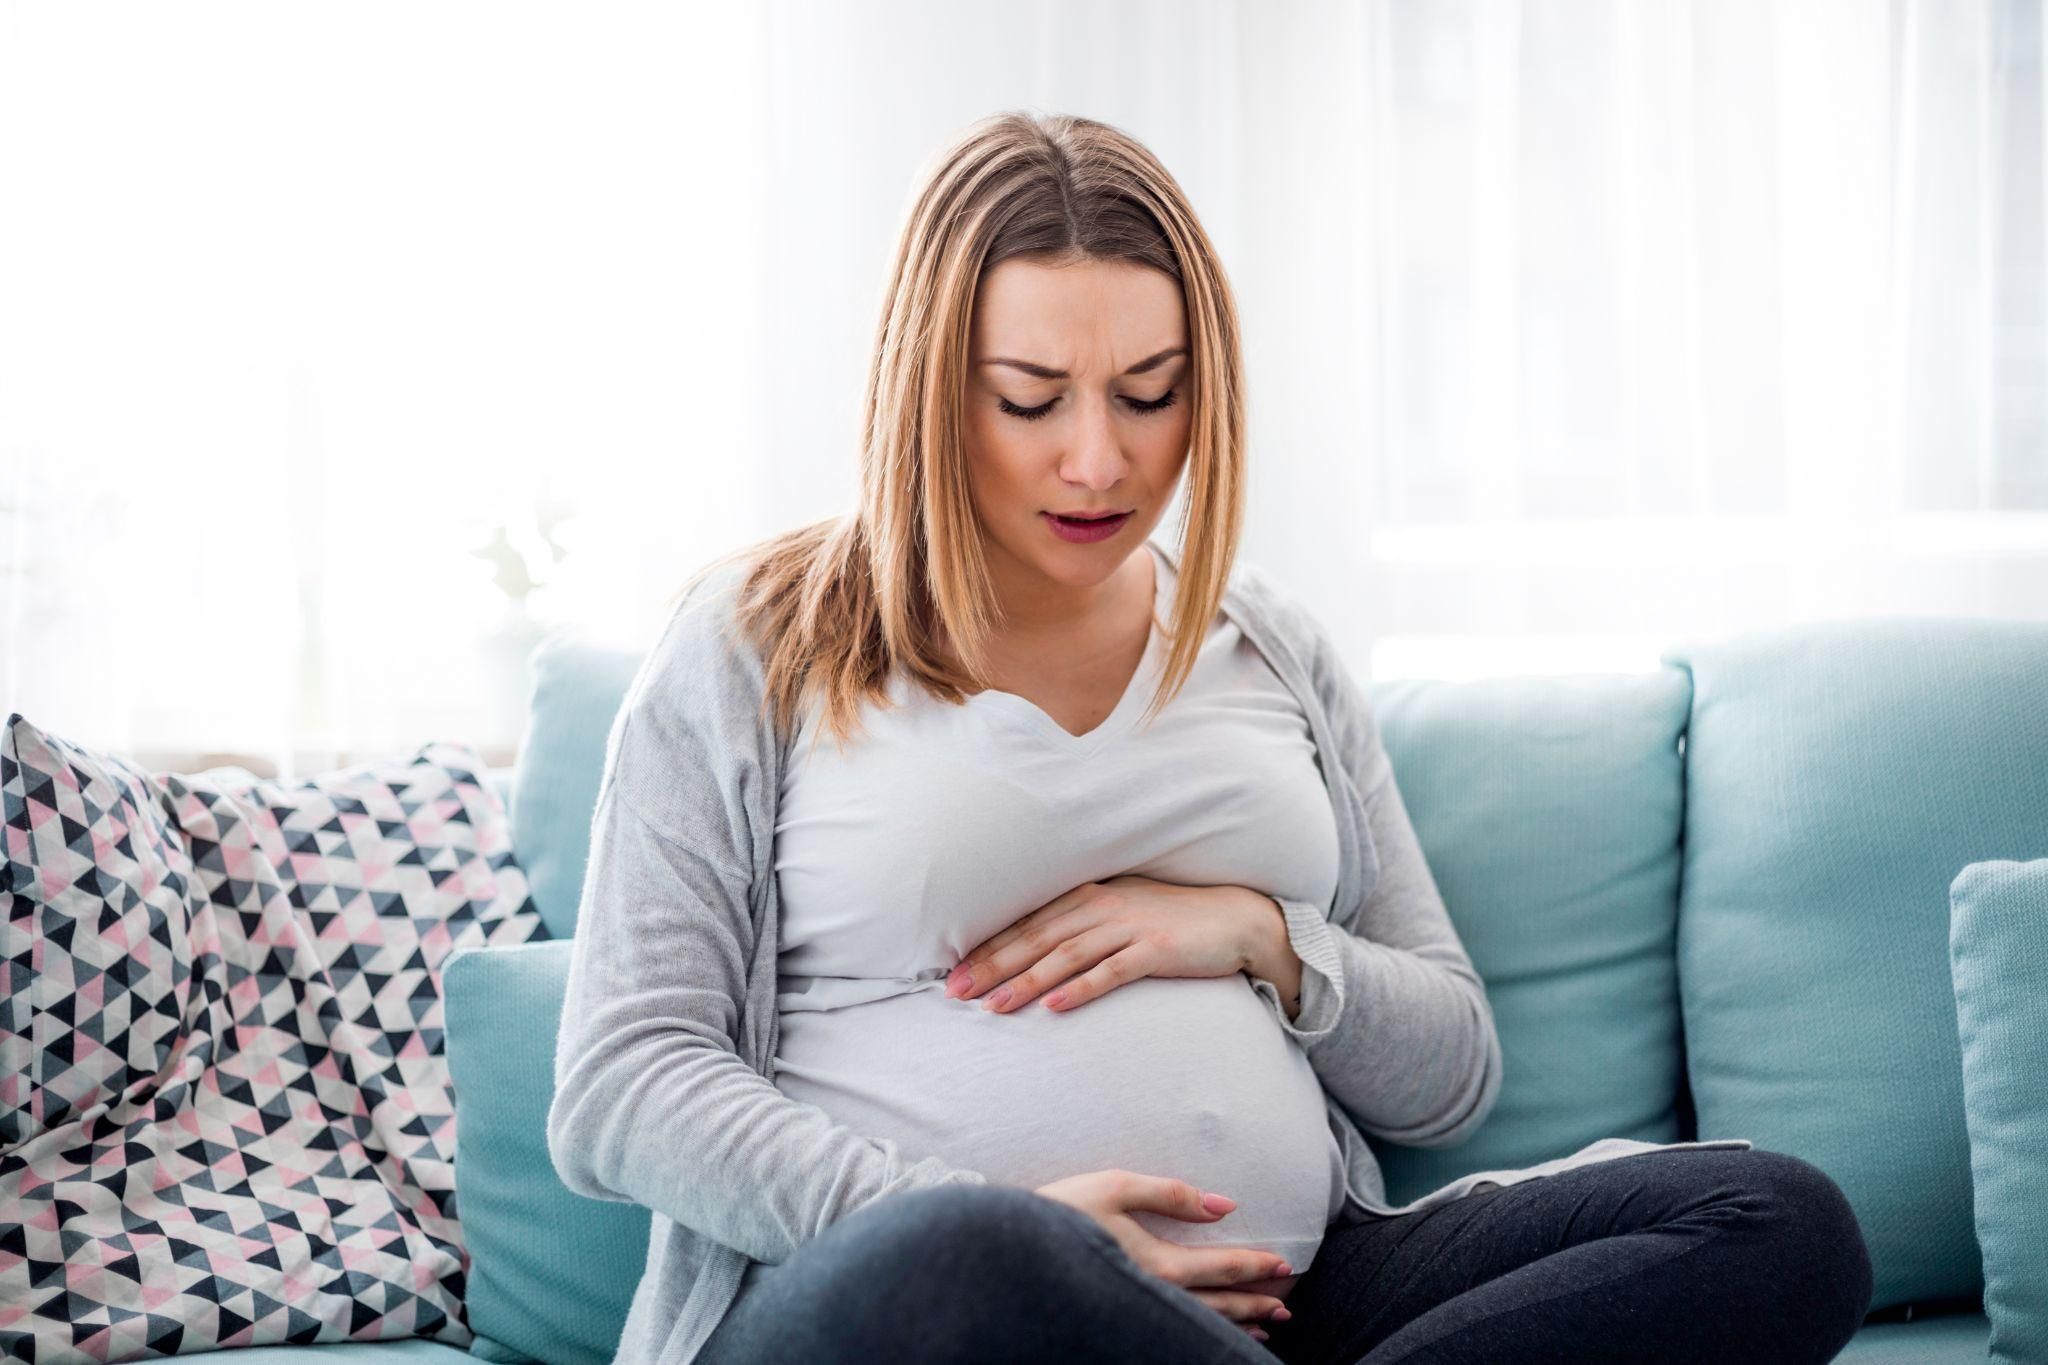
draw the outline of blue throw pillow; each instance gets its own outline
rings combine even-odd
[[[443,968],[448,1056],[457,1104],[462,1222],[471,1259],[466,1294],[467,1319],[476,1337],[470,1353],[496,1361],[534,1359],[557,1365],[600,1365],[611,1360],[648,1255],[651,1212],[639,1204],[588,1199],[570,1192],[557,1177],[546,1144],[546,1117],[552,1099],[554,1050],[573,943],[548,941],[509,948],[456,952]]]
[[[1950,946],[1974,1193],[1975,1227],[1983,1258],[1993,1361],[2048,1362],[2048,859],[1984,861],[1965,866],[1951,884]]]

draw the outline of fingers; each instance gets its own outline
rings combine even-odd
[[[1240,1283],[1234,1287],[1243,1291],[1266,1294],[1285,1300],[1300,1278],[1299,1274],[1289,1274],[1275,1277]]]
[[[1097,998],[1116,988],[1151,975],[1152,951],[1144,941],[1133,941],[1130,945],[1107,957],[1079,976],[1046,995],[1045,1007],[1056,1011],[1069,1009]]]
[[[1272,1254],[1248,1248],[1223,1247],[1211,1248],[1185,1248],[1175,1246],[1162,1256],[1165,1266],[1161,1273],[1174,1282],[1190,1289],[1227,1286],[1249,1293],[1242,1286],[1262,1283],[1277,1278],[1276,1267],[1286,1264]],[[1280,1300],[1274,1295],[1261,1293],[1276,1304]]]
[[[1125,1230],[1115,1233],[1129,1254],[1147,1272],[1201,1295],[1214,1291],[1231,1295],[1218,1301],[1249,1317],[1264,1318],[1278,1311],[1278,1321],[1289,1315],[1279,1297],[1293,1287],[1292,1267],[1278,1255],[1245,1247],[1186,1247],[1151,1233],[1126,1216],[1118,1221]],[[1217,1192],[1204,1192],[1190,1182],[1115,1169],[1093,1172],[1087,1178],[1105,1191],[1096,1197],[1127,1215],[1137,1209],[1193,1222],[1215,1222],[1236,1208],[1235,1201]],[[1250,1285],[1273,1293],[1218,1287]]]
[[[1093,898],[1097,884],[1085,882],[1024,916],[977,945],[949,974],[946,994],[971,999],[976,993],[1006,979],[1020,966],[1036,961],[1059,939],[1068,936],[1069,929],[1047,930],[1048,923]],[[1023,946],[1013,953],[1011,947],[1021,942]]]
[[[1292,1269],[1282,1257],[1248,1248],[1189,1248],[1159,1238],[1160,1272],[1186,1286],[1220,1285],[1288,1275]],[[1116,1170],[1112,1199],[1124,1212],[1140,1209],[1185,1221],[1214,1223],[1236,1208],[1235,1200],[1217,1192],[1203,1190],[1184,1180]]]
[[[1235,1209],[1235,1201],[1218,1192],[1205,1192],[1192,1183],[1174,1178],[1122,1171],[1115,1194],[1123,1210],[1141,1209],[1186,1221],[1213,1222]]]
[[[1198,1298],[1231,1320],[1241,1324],[1253,1324],[1267,1320],[1286,1321],[1292,1314],[1277,1298],[1266,1295],[1219,1289],[1190,1290]]]
[[[1065,938],[1031,961],[1029,966],[994,989],[983,1001],[983,1009],[999,1013],[1015,1011],[1045,991],[1108,959],[1114,960],[1133,941],[1129,928],[1119,924],[1102,924]],[[990,984],[1003,979],[997,972],[976,968],[976,980],[985,974]],[[1035,934],[1028,934],[1018,941],[1036,955]],[[1101,994],[1102,977],[1095,976],[1095,994]],[[1118,973],[1137,964],[1128,960],[1118,967]],[[1071,933],[1071,926],[1062,924],[1057,932]]]

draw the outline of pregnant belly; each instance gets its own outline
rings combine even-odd
[[[1246,978],[1139,979],[1068,1011],[1048,1011],[1036,1000],[1000,1016],[971,1001],[946,998],[941,980],[921,981],[898,995],[830,1008],[782,1008],[774,1083],[785,1095],[814,1104],[864,1136],[893,1141],[908,1161],[929,1156],[982,1172],[995,1183],[1033,1188],[1067,1176],[1110,1167],[1175,1178],[1233,1197],[1238,1207],[1213,1223],[1194,1223],[1140,1210],[1132,1216],[1150,1231],[1177,1244],[1246,1246],[1278,1254],[1305,1272],[1343,1202],[1345,1172],[1317,1079],[1305,1056],[1278,1027]],[[811,1002],[815,996],[794,992],[783,999]]]

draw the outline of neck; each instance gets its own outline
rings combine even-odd
[[[1155,591],[1156,566],[1150,563],[1150,551],[1141,543],[1112,574],[1097,584],[1078,587],[1056,583],[1004,556],[991,556],[990,567],[1002,613],[1001,635],[1009,642],[1070,641],[1119,632],[1126,625],[1133,598],[1145,601],[1148,614]]]

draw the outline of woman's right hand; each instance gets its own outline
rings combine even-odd
[[[1129,1216],[1131,1210],[1143,1210],[1191,1222],[1215,1222],[1235,1208],[1235,1202],[1222,1194],[1202,1191],[1182,1180],[1108,1169],[1067,1177],[1037,1188],[1036,1192],[1081,1210],[1109,1232],[1138,1266],[1187,1290],[1262,1341],[1268,1335],[1255,1324],[1278,1314],[1280,1320],[1289,1315],[1281,1299],[1298,1278],[1278,1255],[1241,1247],[1188,1247],[1160,1238]]]

